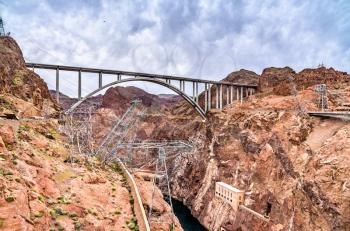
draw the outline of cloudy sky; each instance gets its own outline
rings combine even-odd
[[[332,66],[338,69],[350,72],[350,0],[344,0],[177,0],[157,0],[153,1],[135,0],[0,0],[0,12],[6,23],[6,29],[20,44],[27,62],[35,62],[94,67],[186,76],[220,80],[229,73],[242,68],[252,70],[260,74],[265,67],[275,66],[280,67],[289,66],[298,71],[307,67],[316,67],[322,63],[327,67]],[[71,77],[63,83],[65,91],[72,92],[71,86],[76,77]],[[96,82],[87,81],[84,90],[88,93]],[[52,87],[53,82],[46,73],[41,73]],[[159,90],[147,85],[143,85],[146,90]]]

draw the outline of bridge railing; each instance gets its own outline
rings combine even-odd
[[[55,89],[56,93],[56,100],[60,102],[60,71],[76,72],[78,77],[77,84],[78,89],[77,92],[77,97],[80,101],[82,98],[82,73],[93,73],[98,74],[98,89],[102,89],[104,87],[103,80],[104,75],[112,75],[117,76],[117,81],[121,81],[124,77],[139,78],[145,78],[161,80],[167,85],[175,87],[185,95],[190,97],[195,105],[196,106],[200,107],[203,112],[206,112],[213,108],[222,109],[224,105],[232,104],[235,101],[242,102],[244,98],[255,93],[258,85],[254,85],[235,83],[224,81],[216,81],[194,78],[182,77],[178,76],[154,74],[138,72],[134,72],[114,70],[80,67],[57,65],[33,63],[26,63],[26,67],[34,69],[32,70],[39,69],[54,70],[56,73]],[[180,86],[175,86],[173,82],[177,82]],[[200,84],[203,91],[199,93]],[[185,93],[187,92],[193,93],[191,96]],[[185,88],[189,84],[191,88]]]

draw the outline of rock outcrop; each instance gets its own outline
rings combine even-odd
[[[97,158],[82,156],[72,154],[76,147],[67,142],[68,138],[60,132],[58,121],[50,116],[59,108],[51,97],[44,81],[37,75],[25,67],[21,51],[13,39],[8,37],[0,37],[0,177],[0,229],[9,231],[16,230],[138,230],[137,220],[134,209],[134,201],[125,177],[117,164],[113,163],[106,165],[101,163]]]
[[[298,90],[302,90],[313,86],[317,84],[325,84],[331,89],[337,89],[346,87],[350,82],[350,75],[345,72],[337,71],[332,68],[321,67],[314,69],[309,68],[305,69],[298,73],[288,67],[282,68],[276,68],[273,67],[264,69],[260,78],[259,83],[259,90],[265,94],[285,95],[289,95],[293,94],[293,86]]]
[[[106,108],[112,109],[118,116],[122,114],[131,104],[132,100],[140,100],[142,104],[145,108],[151,109],[153,113],[159,112],[170,111],[173,105],[181,100],[181,97],[176,95],[157,95],[151,94],[139,88],[130,86],[131,87],[122,87],[116,86],[118,87],[113,87],[108,89],[104,95],[102,101],[101,107]]]
[[[25,101],[34,103],[34,104],[40,111],[44,104],[48,105],[47,109],[53,108],[48,112],[51,113],[58,108],[58,106],[55,102],[50,96],[48,88],[46,84],[38,75],[26,68],[24,59],[21,51],[15,40],[10,37],[0,37],[0,94],[9,94]]]
[[[70,163],[70,153],[65,144],[64,139],[56,130],[58,126],[57,121],[51,120],[27,121],[0,120],[0,172],[1,176],[0,185],[1,189],[0,198],[0,230],[96,230],[115,229],[120,230],[129,226],[137,227],[131,196],[125,182],[125,178],[116,166],[102,166],[97,160],[75,157],[74,163]]]
[[[329,107],[334,110],[338,100],[350,101],[350,88],[346,86],[349,76],[345,73],[324,68],[308,69],[297,73],[288,67],[265,69],[259,82],[262,93],[248,98],[242,105],[238,104],[229,105],[221,112],[214,109],[209,112],[207,121],[203,122],[199,116],[184,102],[179,102],[170,113],[149,115],[135,131],[136,134],[142,134],[142,139],[163,140],[182,139],[192,141],[195,148],[189,153],[182,153],[171,162],[170,169],[173,196],[190,208],[194,216],[210,230],[216,230],[222,227],[229,231],[251,230],[350,230],[349,218],[350,192],[347,180],[350,175],[346,169],[350,164],[349,149],[349,122],[332,120],[325,121],[307,116],[304,112],[317,110],[318,95],[314,90],[314,84],[325,83],[329,86]],[[245,205],[259,213],[269,215],[270,219],[268,223],[243,210],[234,211],[214,195],[214,187],[216,181],[222,181],[245,191]],[[228,81],[238,81],[244,74],[231,74]],[[253,80],[259,78],[256,74],[249,72]],[[239,83],[255,83],[243,80]],[[114,111],[110,108],[105,110]]]

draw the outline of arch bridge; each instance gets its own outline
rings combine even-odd
[[[103,90],[121,83],[139,81],[154,83],[168,88],[178,94],[184,99],[200,114],[204,120],[206,116],[206,112],[213,108],[221,109],[226,105],[231,104],[235,101],[242,102],[244,98],[256,92],[257,86],[253,85],[242,84],[222,81],[214,81],[195,78],[191,78],[168,75],[151,74],[147,73],[114,70],[90,68],[58,65],[31,63],[26,63],[26,66],[34,71],[38,69],[54,70],[56,74],[56,80],[55,84],[56,88],[56,99],[59,104],[60,88],[60,71],[76,72],[78,77],[77,86],[77,94],[78,102],[74,104],[71,108],[66,111],[67,114],[72,111],[88,98]],[[98,75],[97,89],[82,97],[82,73],[93,73]],[[117,76],[117,81],[116,81],[103,85],[103,77],[109,77],[112,75]],[[199,89],[204,89],[200,94]]]

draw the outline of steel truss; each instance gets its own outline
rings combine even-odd
[[[131,128],[136,125],[139,120],[144,117],[144,110],[137,110],[137,106],[142,102],[139,100],[134,100],[131,105],[123,115],[120,119],[116,120],[112,126],[112,128],[95,152],[94,155],[101,157],[103,162],[105,162],[114,156],[115,156],[120,144],[126,140],[128,135]]]
[[[92,152],[93,148],[92,129],[92,114],[95,109],[93,106],[88,108],[81,108],[75,113],[73,112],[67,115],[62,115],[60,119],[60,125],[59,130],[68,136],[69,152],[70,150],[69,160],[74,163],[74,156],[79,155],[88,155]]]
[[[161,141],[149,140],[144,142],[135,139],[135,135],[130,134],[132,130],[144,116],[144,112],[143,108],[139,107],[141,100],[135,100],[123,115],[120,119],[113,120],[112,128],[102,141],[98,148],[93,151],[92,126],[92,115],[99,105],[88,108],[78,108],[63,118],[64,123],[61,129],[69,137],[70,145],[77,148],[70,148],[72,154],[77,153],[87,155],[94,155],[100,157],[102,162],[113,161],[117,158],[126,164],[133,170],[141,170],[146,166],[154,169],[152,181],[153,186],[151,203],[149,207],[148,218],[151,222],[164,223],[164,222],[155,217],[153,206],[156,188],[159,188],[164,196],[171,208],[170,214],[172,218],[171,223],[169,223],[170,230],[173,230],[174,226],[172,199],[169,176],[169,166],[167,166],[167,161],[178,156],[179,149],[186,150],[192,149],[192,145],[180,140]],[[133,158],[133,153],[139,151],[146,155],[145,158]],[[158,151],[156,156],[149,155],[149,151]],[[167,155],[167,154],[175,151],[175,154]],[[125,155],[122,155],[123,151]]]

